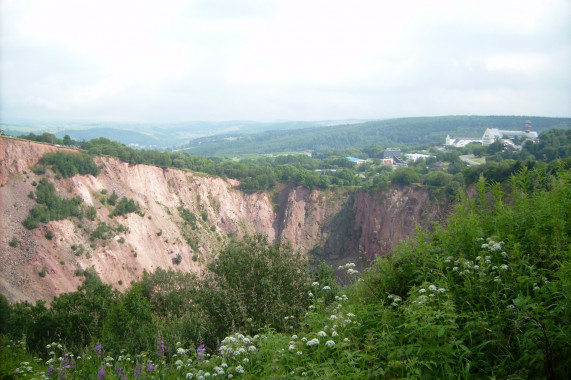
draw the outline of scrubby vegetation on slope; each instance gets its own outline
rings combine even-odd
[[[82,200],[78,197],[74,197],[70,199],[61,198],[58,194],[53,183],[48,181],[46,178],[42,178],[38,184],[35,193],[31,192],[29,196],[35,199],[37,203],[30,211],[29,216],[21,223],[28,229],[33,229],[38,227],[40,223],[46,223],[53,220],[61,220],[70,217],[83,217],[83,212],[81,208]]]
[[[475,197],[463,197],[454,215],[433,233],[418,232],[417,236],[399,247],[393,254],[380,258],[360,276],[350,263],[338,269],[351,284],[340,288],[325,267],[310,275],[307,265],[282,246],[273,246],[261,237],[230,245],[212,264],[206,281],[192,275],[158,270],[120,295],[89,272],[80,291],[56,297],[49,308],[43,303],[9,305],[1,299],[2,337],[0,377],[95,378],[205,378],[209,376],[260,378],[564,378],[571,372],[571,170],[562,168],[524,167],[504,184],[478,179]]]

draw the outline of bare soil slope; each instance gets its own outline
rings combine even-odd
[[[200,274],[208,260],[231,238],[253,233],[266,234],[272,241],[279,238],[289,242],[299,251],[314,254],[336,265],[351,260],[363,264],[374,256],[384,254],[403,238],[411,234],[416,224],[427,225],[430,221],[442,218],[442,207],[432,204],[428,190],[418,188],[392,189],[386,194],[354,193],[311,190],[300,187],[285,187],[278,195],[279,204],[276,213],[268,193],[245,194],[237,189],[238,182],[175,169],[165,169],[144,165],[132,165],[115,158],[95,156],[95,162],[102,168],[100,176],[80,175],[60,180],[49,170],[43,175],[35,175],[32,170],[44,153],[59,149],[73,151],[44,144],[1,137],[0,143],[0,291],[11,301],[50,300],[54,295],[75,290],[82,280],[79,271],[93,266],[103,281],[124,290],[131,282],[140,278],[144,270],[152,271],[159,267]],[[94,221],[73,219],[50,222],[33,230],[26,230],[22,223],[35,203],[28,195],[43,176],[54,183],[61,197],[80,196],[86,206],[96,206],[97,216]],[[144,216],[133,213],[110,218],[111,207],[104,201],[113,191],[120,197],[132,198],[139,204]],[[105,239],[90,240],[91,233],[102,221],[115,230]],[[184,222],[178,208],[184,208],[196,216],[195,227]],[[48,230],[55,236],[50,240],[45,237]],[[9,244],[14,237],[18,242],[15,248]],[[46,276],[39,275],[43,268]]]

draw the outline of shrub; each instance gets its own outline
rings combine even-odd
[[[52,240],[54,236],[52,231],[51,230],[47,230],[46,235],[45,233],[45,237],[49,240]]]
[[[300,317],[304,313],[309,302],[307,295],[310,283],[310,279],[307,261],[298,253],[294,253],[291,246],[280,244],[271,245],[263,235],[247,236],[243,241],[230,243],[208,266],[209,272],[203,286],[201,305],[214,323],[219,334],[226,333],[231,326],[236,329],[255,332],[260,328],[267,326],[283,331],[287,325],[283,317],[290,316]]]
[[[19,242],[19,241],[15,236],[10,240],[9,245],[9,246],[14,247],[14,248],[18,246]]]

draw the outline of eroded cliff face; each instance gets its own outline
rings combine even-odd
[[[354,261],[362,266],[375,256],[385,254],[401,239],[411,234],[417,222],[425,226],[431,221],[442,219],[442,207],[434,205],[427,190],[418,188],[391,189],[382,193],[308,190],[302,187],[285,187],[277,196],[278,205],[272,204],[268,193],[245,194],[237,189],[238,181],[214,178],[186,171],[142,165],[132,165],[111,157],[96,157],[95,161],[102,169],[99,176],[76,176],[66,179],[58,179],[48,170],[45,175],[36,175],[31,170],[44,153],[64,148],[0,137],[0,272],[0,292],[12,301],[51,299],[54,295],[76,290],[83,277],[76,275],[80,270],[93,267],[104,282],[109,283],[122,290],[141,277],[144,270],[151,271],[159,267],[201,274],[205,265],[230,238],[255,233],[266,234],[270,240],[281,239],[291,243],[296,250],[324,259],[333,265]],[[80,196],[86,206],[94,206],[98,214],[93,222],[85,218],[50,222],[31,231],[24,229],[22,222],[36,202],[27,195],[36,188],[32,185],[44,176],[54,183],[61,197]],[[131,214],[110,218],[111,207],[105,203],[104,191],[137,201],[144,215]],[[90,239],[91,233],[102,221],[115,230],[107,239]],[[195,227],[184,223],[178,208],[185,208],[196,216]],[[19,241],[15,248],[8,244],[14,237]],[[50,240],[44,236],[49,229],[55,236]],[[43,267],[46,273],[44,277],[38,276]]]

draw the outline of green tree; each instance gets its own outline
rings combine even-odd
[[[246,236],[243,241],[232,241],[208,266],[209,271],[202,287],[203,291],[199,294],[201,306],[216,326],[219,336],[233,329],[255,332],[266,325],[282,331],[286,328],[284,317],[291,316],[300,317],[305,311],[309,301],[307,294],[310,278],[306,260],[298,253],[294,253],[290,246],[282,244],[270,244],[263,235]]]

